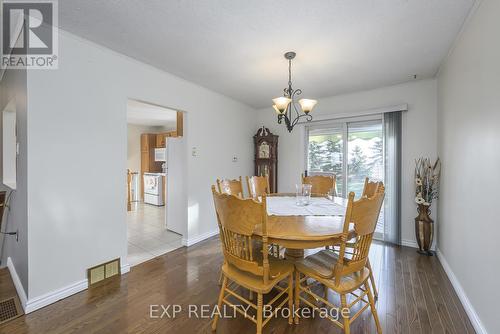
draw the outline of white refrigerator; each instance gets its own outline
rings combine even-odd
[[[182,235],[186,237],[187,231],[188,209],[187,191],[186,168],[187,156],[186,139],[182,137],[174,137],[168,139],[167,161],[168,161],[167,183],[166,200],[167,205],[166,208],[166,220],[167,229],[174,232]]]

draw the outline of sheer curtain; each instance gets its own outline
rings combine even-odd
[[[384,206],[384,241],[396,244],[401,244],[401,145],[402,111],[384,113],[383,124],[384,122],[384,140],[385,162],[385,180],[386,192]]]

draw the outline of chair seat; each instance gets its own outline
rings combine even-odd
[[[319,252],[295,263],[296,269],[307,276],[315,279],[326,285],[333,290],[339,293],[346,293],[355,290],[366,281],[369,276],[369,271],[365,266],[361,271],[343,276],[337,286],[335,283],[335,278],[333,273],[333,269],[339,258],[338,253],[331,250],[323,250]]]
[[[296,262],[295,265],[299,270],[303,268],[309,273],[309,271],[320,277],[325,278],[329,278],[333,276],[333,268],[337,262],[339,257],[337,253],[331,250],[323,250],[317,253],[316,253]],[[306,273],[306,272],[301,270],[301,272]]]
[[[269,262],[270,278],[265,285],[261,276],[254,275],[248,272],[243,271],[228,263],[224,263],[222,267],[222,271],[227,278],[246,288],[259,293],[267,293],[280,281],[292,274],[294,270],[293,264],[286,260],[277,259],[273,257],[269,257]]]

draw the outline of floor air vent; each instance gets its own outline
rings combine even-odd
[[[120,259],[116,259],[106,263],[96,266],[92,268],[88,269],[88,278],[89,286],[104,280],[108,278],[116,275],[120,275]]]
[[[0,301],[0,324],[2,324],[20,316],[24,313],[23,312],[21,308],[20,303],[17,297],[13,297],[8,299]]]

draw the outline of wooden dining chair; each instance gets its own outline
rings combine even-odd
[[[383,186],[383,183],[381,182],[370,182],[368,177],[366,177],[362,194],[362,197],[371,197],[376,193],[378,188],[381,186]]]
[[[366,176],[363,190],[362,197],[367,197],[369,198],[373,196],[378,192],[382,191],[384,193],[385,189],[383,182],[370,182],[368,176],[367,178]],[[370,271],[370,280],[373,290],[375,298],[376,299],[378,299],[378,290],[376,286],[372,268],[369,259],[367,259],[367,267]]]
[[[255,311],[255,315],[245,314],[242,308],[233,308],[238,312],[256,324],[257,333],[262,333],[262,329],[287,302],[291,310],[293,305],[293,275],[294,267],[292,263],[268,256],[267,216],[265,194],[263,194],[263,200],[259,202],[252,199],[243,199],[233,196],[219,193],[212,187],[213,196],[220,233],[224,262],[222,267],[223,281],[218,300],[218,309],[221,310],[222,304],[234,307],[234,302],[239,301],[246,304]],[[252,235],[257,225],[261,225],[262,233],[261,248],[257,252],[252,245]],[[239,286],[257,293],[257,305],[239,293]],[[263,305],[263,296],[274,289],[277,291],[268,304]],[[264,306],[267,310],[269,306],[273,307],[273,314],[264,319]],[[215,314],[212,324],[212,330],[216,330],[219,315]],[[283,281],[288,282],[285,288],[277,284]],[[293,320],[292,311],[287,322],[291,324]],[[230,301],[231,297],[235,301]]]
[[[366,176],[363,190],[362,197],[371,197],[378,192],[384,192],[385,188],[383,182],[371,182]],[[375,298],[378,299],[378,289],[377,289],[373,272],[369,258],[367,260],[367,267],[370,271],[370,282],[372,286]],[[339,253],[339,248],[334,246],[333,249]],[[346,248],[352,248],[350,243],[348,243]],[[348,249],[345,254],[349,254],[352,252]],[[329,249],[329,247],[326,248]]]
[[[221,180],[217,179],[217,185],[219,193],[221,193],[238,196],[238,197],[243,198],[244,198],[243,193],[243,187],[242,178],[240,175],[239,179],[235,179],[233,180],[229,179],[225,179]]]
[[[233,180],[227,179],[221,180],[217,179],[216,181],[217,185],[217,189],[219,193],[222,193],[230,195],[234,195],[240,198],[243,198],[242,183],[242,179],[240,175],[239,180]],[[223,281],[223,277],[222,270],[221,270],[219,275],[219,279],[218,283],[221,287]],[[250,291],[250,299],[252,299],[252,294]]]
[[[302,173],[302,184],[312,184],[311,192],[314,194],[318,194],[324,196],[332,194],[332,195],[336,196],[336,175],[329,176],[331,175],[323,175],[305,176]],[[333,193],[331,192],[333,188]]]
[[[251,198],[257,198],[270,193],[269,178],[266,174],[266,176],[256,176],[246,177],[247,184],[248,188],[248,192]]]
[[[368,280],[371,272],[366,266],[373,236],[384,197],[384,192],[380,191],[370,198],[367,197],[354,201],[355,194],[351,192],[348,199],[348,205],[346,211],[339,253],[332,250],[323,250],[302,260],[296,262],[295,287],[295,309],[298,309],[300,301],[319,311],[318,306],[311,302],[311,297],[333,309],[337,309],[342,317],[342,323],[333,317],[328,317],[332,322],[344,329],[345,333],[350,334],[350,323],[356,319],[366,308],[370,307],[379,334],[382,332],[375,305],[375,301]],[[324,285],[325,289],[334,291],[340,295],[341,306],[335,305],[328,300],[327,293],[325,298],[320,296],[311,290],[307,283],[308,278],[314,279]],[[350,310],[359,303],[362,304],[354,315],[350,317]],[[349,241],[352,248],[352,253],[351,257],[345,256]],[[347,296],[353,296],[354,300],[348,302]],[[344,311],[349,308],[348,315]],[[303,298],[302,294],[307,294]]]

